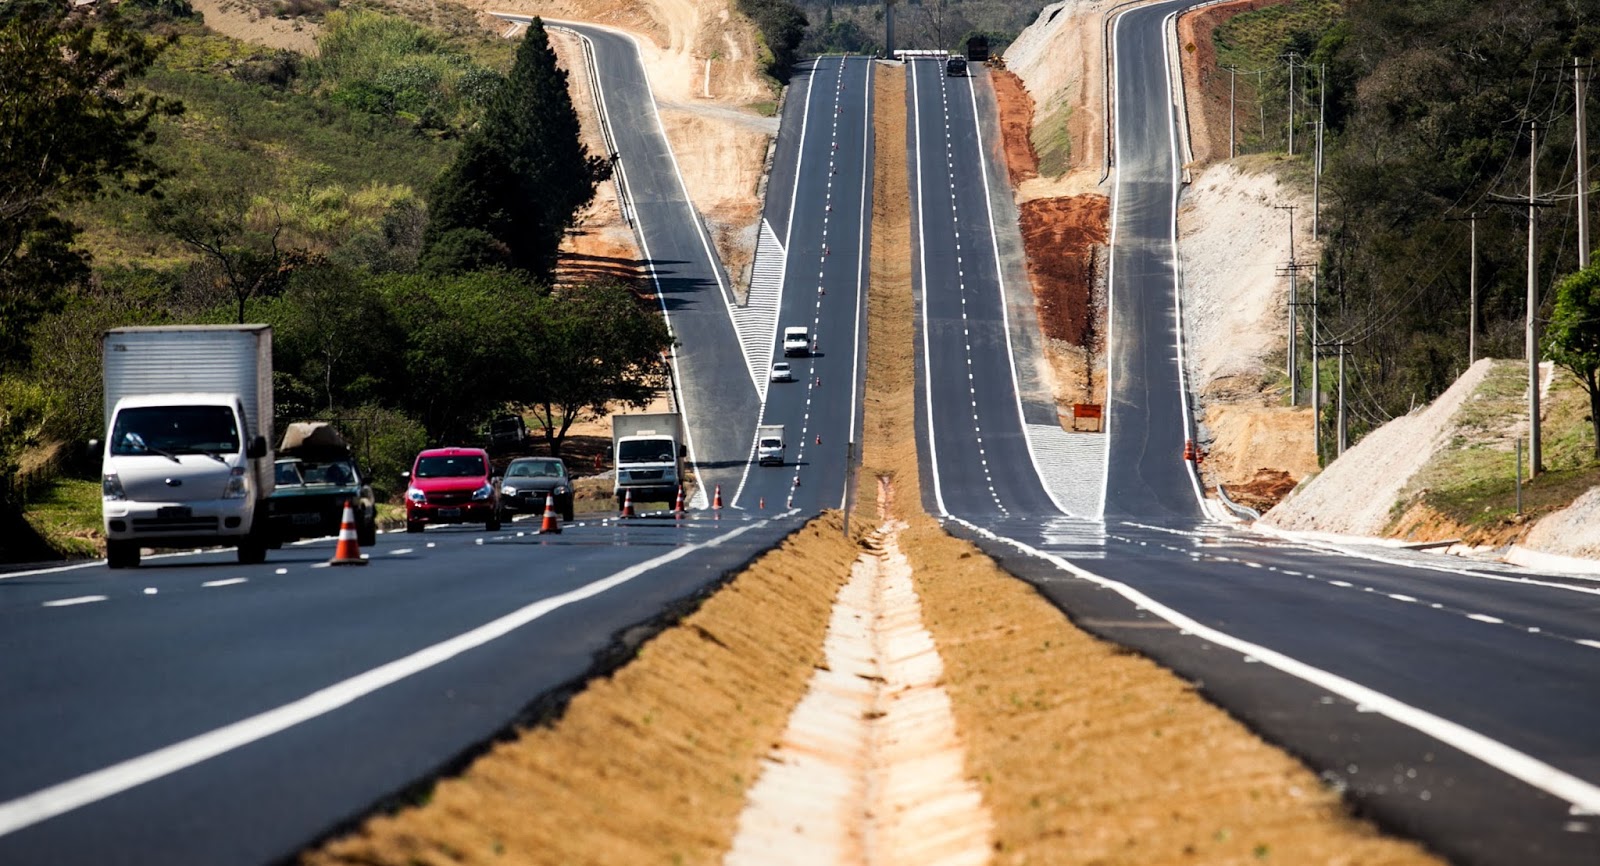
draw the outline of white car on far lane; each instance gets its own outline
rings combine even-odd
[[[770,373],[770,381],[775,382],[794,382],[794,376],[789,363],[781,361],[773,363]]]

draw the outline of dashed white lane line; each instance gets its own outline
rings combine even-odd
[[[1413,603],[1417,601],[1416,598],[1408,595],[1391,593],[1387,595],[1388,597],[1395,600],[1404,602]]]
[[[1505,620],[1484,614],[1468,614],[1467,618],[1477,621],[1492,624],[1503,624]]]
[[[1575,641],[1580,644],[1592,648],[1600,649],[1600,641],[1585,639]]]
[[[234,578],[222,579],[203,582],[201,586],[207,588],[222,587],[246,583],[249,579],[242,577],[236,577]]]
[[[389,552],[390,555],[402,555],[414,552],[414,548],[399,548]]]
[[[42,607],[62,607],[93,603],[107,600],[109,596],[101,595],[88,595],[83,596],[47,601],[42,603]]]

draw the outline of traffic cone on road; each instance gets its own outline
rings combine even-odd
[[[674,508],[675,517],[680,518],[683,516],[685,508],[683,490],[682,485],[678,485]]]
[[[1192,440],[1186,440],[1183,452],[1183,460],[1187,462],[1195,460],[1196,451]]]
[[[723,507],[723,502],[720,485],[720,483],[714,487],[714,497],[712,506],[714,510],[721,510]]]
[[[625,497],[621,515],[622,518],[631,518],[635,517],[635,513],[633,504],[631,490],[625,491]]]
[[[348,499],[344,507],[335,554],[328,565],[367,565],[367,560],[360,555],[353,505]]]
[[[559,534],[562,530],[553,506],[553,494],[547,494],[545,508],[543,515],[539,534]]]

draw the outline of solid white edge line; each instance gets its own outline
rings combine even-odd
[[[847,435],[850,442],[855,443],[859,405],[859,386],[864,373],[860,347],[863,326],[862,311],[865,279],[869,264],[868,246],[866,236],[868,214],[866,206],[871,190],[869,186],[872,166],[870,156],[876,151],[875,132],[872,123],[873,89],[873,61],[867,60],[865,64],[863,107],[863,133],[861,195],[858,217],[858,259],[853,336],[850,410]],[[848,508],[851,474],[850,457],[848,453],[840,509]]]
[[[1111,225],[1108,245],[1106,355],[1107,372],[1106,381],[1106,404],[1101,423],[1102,435],[1106,437],[1106,458],[1102,461],[1101,506],[1100,519],[1104,519],[1109,490],[1109,469],[1112,457],[1111,438],[1116,400],[1116,285],[1117,246],[1123,174],[1118,163],[1113,184],[1110,219]],[[1122,112],[1118,111],[1113,118],[1114,151],[1119,157],[1122,152],[1121,128]],[[1112,48],[1116,46],[1122,18],[1119,13],[1112,27]],[[1115,64],[1120,63],[1120,54],[1114,52],[1109,62],[1115,75]],[[1105,98],[1110,102],[1113,95],[1108,91]],[[1110,157],[1107,153],[1108,167]]]
[[[673,337],[673,344],[668,350],[675,382],[681,379],[675,335],[669,311],[661,287],[658,270],[653,263],[654,258],[650,251],[643,223],[636,215],[636,234],[646,260],[652,263],[649,268],[652,282],[664,320],[668,328],[669,336]],[[578,27],[590,27],[628,39],[633,45],[642,72],[643,62],[639,52],[638,42],[631,34],[611,28],[584,22],[574,23],[547,18],[546,24],[556,26],[574,32],[588,44],[589,39]],[[687,403],[687,390],[675,387],[678,394],[679,409],[684,419],[683,427],[690,463],[697,467],[699,463],[693,437],[692,426],[689,422],[690,412]],[[601,111],[610,117],[602,81],[597,68],[593,83],[596,89],[601,107]],[[709,506],[709,496],[702,485],[698,485],[693,498],[696,508],[704,508]],[[664,129],[661,125],[659,110],[655,110],[657,126],[669,155],[672,153],[670,141],[666,137]],[[721,290],[721,277],[717,267],[720,261],[714,254],[710,254],[713,273]],[[644,78],[652,107],[657,106],[646,74]],[[533,16],[511,16],[495,12],[500,17],[509,19],[526,18],[530,23]],[[693,202],[687,200],[687,192],[685,187],[684,192],[687,203],[693,213]],[[623,178],[623,186],[628,187],[625,172]],[[678,173],[681,188],[683,184],[682,174]],[[677,163],[673,156],[674,169],[677,173]],[[700,223],[697,217],[694,221],[699,229]],[[631,187],[627,198],[632,199]],[[729,309],[730,321],[733,312]],[[617,166],[621,167],[620,159]],[[704,242],[703,231],[701,237]]]
[[[1169,238],[1172,262],[1173,284],[1174,333],[1179,394],[1183,415],[1180,439],[1190,440],[1193,417],[1187,394],[1188,382],[1183,336],[1182,279],[1182,262],[1178,239],[1178,202],[1181,192],[1182,159],[1179,150],[1177,123],[1174,100],[1177,96],[1172,77],[1172,57],[1173,43],[1164,37],[1170,23],[1174,21],[1179,13],[1175,11],[1162,18],[1161,43],[1163,48],[1164,74],[1167,86],[1167,106],[1169,147],[1172,167]],[[1197,502],[1204,517],[1209,515],[1204,489],[1200,481],[1196,462],[1185,460],[1185,466]]]
[[[916,86],[916,62],[912,61],[907,63],[909,85],[913,99],[913,128],[915,132],[917,212],[917,225],[919,261],[918,274],[921,278],[922,300],[922,328],[924,367],[924,381],[930,473],[932,477],[934,497],[940,516],[948,515],[942,495],[933,414],[933,397],[931,387],[931,352],[929,336],[928,300],[929,290],[926,265],[926,253],[925,216],[926,198],[923,187],[922,144],[920,125],[920,98]]]
[[[979,535],[1012,546],[1080,578],[1113,591],[1178,628],[1204,640],[1254,658],[1264,664],[1354,702],[1454,748],[1529,785],[1580,808],[1600,811],[1600,787],[1457,723],[1412,706],[1390,696],[1272,650],[1218,631],[1158,602],[1127,585],[1101,576],[1048,553],[954,517],[950,518]]]
[[[701,543],[684,546],[568,592],[537,601],[473,629],[317,691],[282,706],[0,804],[0,837],[189,767],[333,711],[371,693],[472,650],[563,607],[603,593],[695,551],[716,546],[770,522],[761,520]]]
[[[1033,438],[1029,432],[1020,391],[1020,381],[1016,370],[1017,361],[1010,330],[1008,303],[995,223],[992,210],[993,196],[987,173],[986,144],[980,120],[972,77],[966,78],[971,104],[986,205],[985,209],[994,257],[1000,309],[1002,316],[1009,371],[1011,376],[1019,423],[1028,454],[1040,487],[1062,515],[1077,516],[1064,506],[1046,480],[1034,450]]]

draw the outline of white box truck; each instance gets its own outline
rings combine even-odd
[[[760,425],[757,429],[757,449],[758,465],[783,465],[785,459],[786,447],[783,425]]]
[[[142,548],[236,546],[241,563],[263,562],[270,539],[265,501],[273,489],[272,331],[269,325],[134,327],[109,330],[102,339],[106,439],[90,443],[102,459],[102,508],[110,568],[137,567]]]
[[[614,493],[619,509],[630,490],[634,501],[673,501],[683,480],[683,436],[681,416],[676,413],[649,413],[632,415],[616,415],[612,417],[613,440]]]

